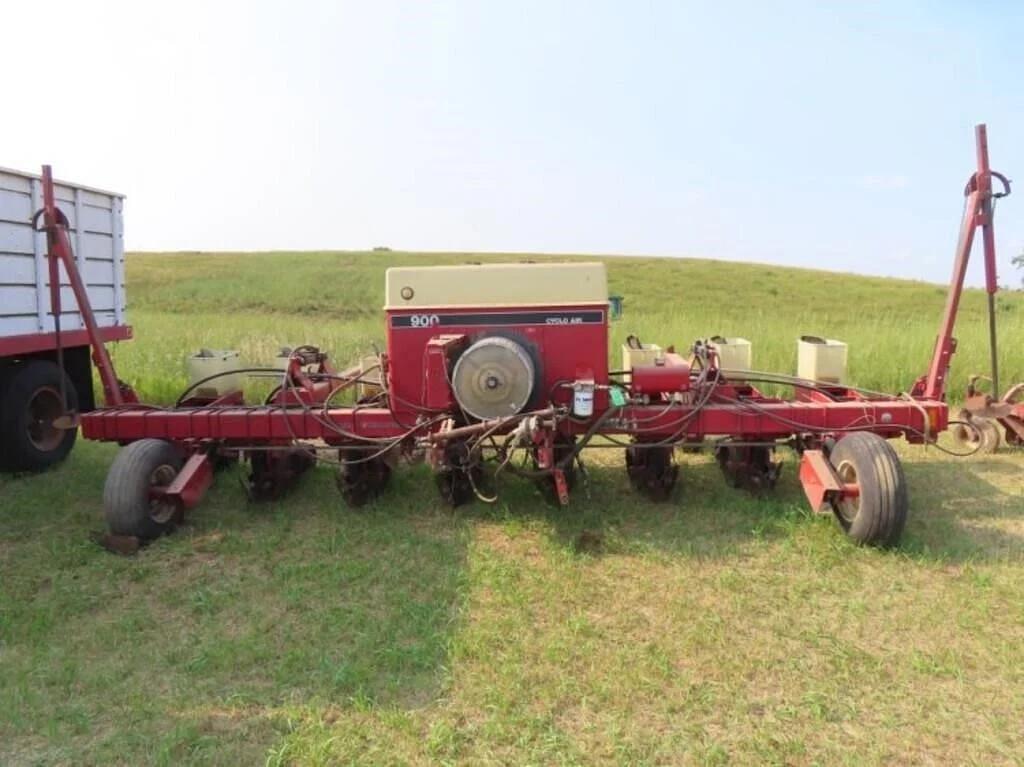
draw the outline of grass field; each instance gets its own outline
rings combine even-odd
[[[358,513],[344,508],[327,467],[313,471],[281,502],[250,506],[232,472],[225,473],[185,527],[130,559],[109,555],[89,540],[102,527],[101,488],[116,446],[80,443],[66,464],[43,476],[0,479],[0,764],[1023,764],[1024,748],[1024,459],[1010,453],[953,461],[932,450],[901,446],[911,494],[911,516],[902,546],[896,551],[854,549],[830,520],[808,514],[790,456],[775,494],[759,500],[726,486],[710,458],[686,454],[674,502],[654,505],[631,494],[619,457],[604,451],[591,462],[589,486],[568,509],[551,508],[528,483],[508,480],[497,504],[445,510],[424,467],[405,468],[385,496]],[[115,350],[119,371],[149,399],[171,401],[184,384],[182,355],[201,346],[239,348],[250,363],[268,363],[279,346],[318,342],[343,363],[382,338],[383,268],[409,262],[459,263],[477,256],[312,253],[131,255],[127,266],[135,340]],[[869,388],[905,389],[925,369],[945,296],[940,286],[768,267],[686,260],[609,259],[611,291],[626,295],[626,317],[614,327],[616,345],[630,331],[664,346],[718,333],[750,338],[757,368],[793,372],[796,335],[809,332],[847,340],[853,381]],[[954,382],[986,366],[982,293],[965,296]],[[1024,296],[1000,295],[1005,378],[1024,379],[1024,356],[1008,339],[1021,338]],[[578,551],[584,531],[603,540],[597,551]]]

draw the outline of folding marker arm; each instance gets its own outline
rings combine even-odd
[[[61,306],[59,265],[63,265],[78,306],[92,351],[92,356],[103,386],[105,405],[110,406],[122,405],[125,401],[136,402],[135,393],[117,379],[113,364],[101,338],[85,285],[75,263],[68,233],[68,220],[56,205],[54,186],[51,166],[45,164],[42,169],[43,208],[36,212],[33,223],[37,229],[40,216],[43,221],[42,230],[46,232],[49,269],[51,311],[53,315],[59,356],[61,349]]]
[[[939,400],[944,398],[946,378],[956,343],[953,333],[967,267],[976,231],[981,226],[984,253],[989,312],[990,340],[994,391],[997,387],[997,371],[994,295],[998,288],[997,281],[993,218],[994,200],[1010,194],[1010,182],[1004,175],[990,170],[986,126],[980,123],[976,128],[977,170],[970,178],[965,189],[966,200],[949,291],[939,333],[927,376],[915,389],[914,394],[919,397]],[[1002,183],[1003,192],[994,193],[992,187],[993,176]]]

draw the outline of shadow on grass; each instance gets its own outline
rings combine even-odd
[[[901,550],[909,554],[953,562],[1019,559],[1024,555],[1024,497],[1021,493],[1024,467],[1003,457],[972,460],[935,462],[905,462],[904,466],[911,493],[911,517]]]
[[[592,465],[574,490],[568,507],[559,507],[546,500],[530,481],[512,477],[500,485],[500,503],[490,506],[480,503],[458,510],[461,516],[472,519],[531,518],[546,523],[557,544],[580,554],[619,553],[651,553],[708,558],[725,558],[737,555],[747,546],[788,535],[794,525],[814,523],[789,463],[776,490],[758,496],[727,485],[716,463],[710,458],[681,456],[680,477],[669,501],[653,502],[632,490],[620,457],[603,450],[600,464]]]
[[[589,469],[587,482],[575,490],[570,506],[562,509],[545,502],[528,481],[514,479],[502,485],[502,503],[491,507],[479,503],[459,512],[466,518],[480,519],[529,516],[549,524],[555,541],[565,548],[588,554],[646,552],[712,558],[732,558],[751,546],[811,531],[844,540],[840,529],[831,516],[811,513],[796,475],[797,459],[783,452],[784,471],[775,490],[758,495],[727,486],[716,463],[707,457],[682,457],[679,482],[669,502],[653,503],[631,491],[623,466],[606,463]],[[907,527],[901,544],[893,553],[946,561],[982,561],[1024,557],[1024,496],[999,486],[1015,483],[1020,489],[1024,468],[1000,458],[987,460],[935,462],[904,461],[911,501]]]

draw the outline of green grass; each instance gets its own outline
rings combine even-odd
[[[40,477],[0,478],[0,764],[1020,764],[1024,756],[1024,460],[1010,453],[956,462],[930,451],[902,446],[913,505],[904,544],[892,553],[853,548],[830,520],[807,513],[790,455],[778,490],[761,500],[727,487],[709,458],[686,454],[676,499],[660,506],[632,495],[618,455],[603,450],[591,461],[590,482],[568,509],[551,509],[528,483],[508,479],[497,504],[448,511],[439,503],[426,467],[404,467],[385,496],[358,513],[344,508],[327,467],[314,470],[280,503],[247,504],[235,468],[225,472],[183,529],[128,560],[107,554],[89,540],[102,526],[101,485],[117,446],[86,443],[61,467]],[[468,257],[400,254],[131,255],[128,276],[136,339],[115,351],[120,371],[148,397],[168,402],[184,383],[181,355],[201,345],[239,348],[251,362],[268,362],[279,345],[318,342],[343,362],[381,338],[382,271],[389,263],[464,261]],[[626,318],[615,327],[616,343],[629,331],[665,346],[720,332],[751,338],[757,367],[793,371],[796,335],[807,331],[850,341],[853,378],[864,387],[906,388],[925,367],[944,298],[935,286],[710,261],[609,260],[612,290],[627,295]],[[985,365],[982,295],[969,293],[960,322],[961,353],[953,380]],[[1020,335],[1020,296],[1001,297],[1004,338]],[[1003,362],[1008,377],[1024,378],[1024,360],[1008,342]],[[584,531],[603,540],[597,553],[578,553],[576,542]]]

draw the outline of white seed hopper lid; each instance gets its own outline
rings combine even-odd
[[[528,264],[496,264],[389,268],[386,273],[386,309],[462,307],[571,305],[576,304],[605,304],[608,300],[606,269],[603,263],[532,263]]]

